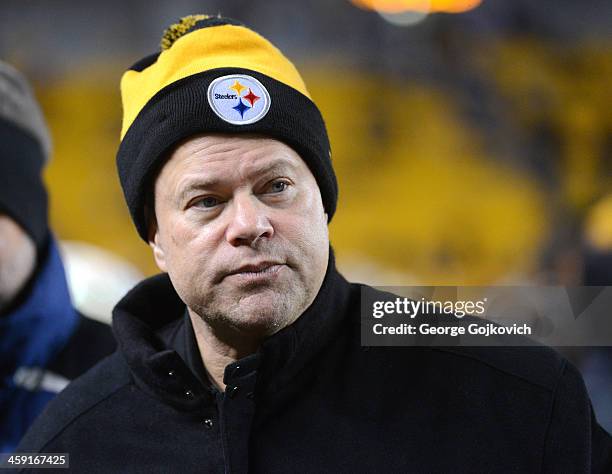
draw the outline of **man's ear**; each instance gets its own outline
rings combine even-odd
[[[164,247],[162,241],[157,223],[155,220],[151,220],[149,224],[148,235],[148,242],[153,251],[154,258],[159,269],[163,272],[167,272],[167,268],[166,263]]]

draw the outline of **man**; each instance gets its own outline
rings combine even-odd
[[[72,379],[83,373],[100,359],[114,351],[115,344],[109,326],[81,317],[72,307],[63,268],[55,241],[49,231],[47,217],[47,196],[40,173],[50,154],[50,139],[41,113],[26,81],[17,71],[6,63],[0,62],[0,370],[1,378],[0,401],[0,452],[6,453],[14,450],[27,429],[48,402]]]
[[[124,120],[117,166],[128,206],[140,236],[148,243],[163,274],[140,283],[117,306],[112,320],[121,351],[71,385],[38,421],[18,449],[23,452],[68,452],[71,466],[83,472],[319,473],[330,472],[598,472],[610,466],[610,438],[595,422],[579,373],[552,350],[541,348],[518,349],[370,348],[360,346],[360,302],[362,289],[386,297],[362,285],[350,284],[336,271],[326,228],[336,208],[337,188],[324,122],[293,65],[268,41],[235,21],[198,15],[186,18],[165,33],[161,52],[143,59],[126,72],[122,80]]]

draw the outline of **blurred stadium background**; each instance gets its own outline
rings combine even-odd
[[[273,40],[298,65],[328,124],[340,190],[339,208],[330,229],[340,268],[352,280],[392,285],[584,284],[588,279],[587,263],[595,261],[599,284],[612,285],[612,203],[612,2],[604,0],[385,0],[314,0],[307,2],[279,0],[177,0],[170,2],[135,0],[79,1],[3,0],[0,5],[0,57],[21,69],[33,81],[53,133],[55,148],[46,177],[50,189],[52,225],[77,262],[70,266],[78,303],[104,319],[110,306],[139,277],[157,272],[148,247],[138,239],[127,213],[116,175],[114,157],[118,145],[121,110],[118,80],[125,69],[142,56],[156,51],[163,29],[186,14],[202,12],[234,17]],[[612,430],[612,382],[602,374],[612,369],[611,351],[575,352],[572,357],[582,366],[603,423]]]

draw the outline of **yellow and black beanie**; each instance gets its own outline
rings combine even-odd
[[[117,163],[121,183],[129,209],[140,236],[147,241],[147,232],[144,206],[153,181],[168,155],[168,151],[181,140],[198,133],[256,133],[280,140],[294,149],[310,168],[319,186],[324,207],[330,220],[335,211],[338,191],[336,178],[332,167],[330,146],[323,118],[310,96],[300,75],[292,63],[273,45],[263,37],[234,20],[193,14],[168,28],[163,37],[160,52],[144,58],[132,66],[122,77],[121,88],[124,114]]]

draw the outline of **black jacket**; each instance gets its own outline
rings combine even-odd
[[[75,379],[84,373],[98,362],[115,351],[117,346],[116,341],[113,336],[111,328],[108,324],[92,319],[77,312],[78,316],[78,321],[76,329],[65,346],[57,355],[49,366],[48,370],[57,374],[69,380]]]
[[[76,472],[209,473],[435,473],[456,472],[579,473],[612,471],[612,440],[595,421],[580,373],[555,352],[543,347],[518,348],[362,347],[360,343],[360,285],[347,283],[335,270],[332,258],[322,288],[310,308],[293,324],[265,341],[259,352],[225,368],[226,393],[215,392],[203,376],[190,322],[184,318],[185,308],[165,274],[146,280],[131,291],[115,309],[113,323],[120,350],[76,381],[49,405],[19,446],[19,452],[69,452],[71,466]]]

